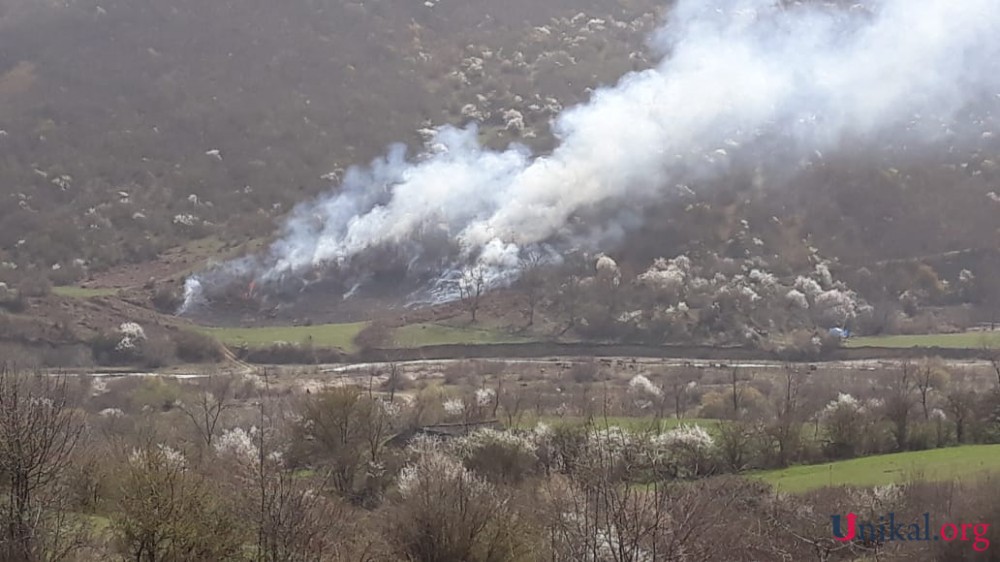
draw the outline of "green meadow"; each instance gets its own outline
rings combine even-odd
[[[918,480],[939,481],[980,478],[993,473],[1000,473],[1000,445],[969,445],[955,447],[873,456],[823,464],[798,466],[777,470],[754,473],[750,476],[772,484],[779,492],[798,493],[829,486],[850,486],[869,487]]]

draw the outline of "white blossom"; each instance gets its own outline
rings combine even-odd
[[[161,461],[163,465],[171,469],[182,470],[186,468],[186,459],[181,452],[164,444],[158,444],[155,448],[149,449],[134,449],[129,456],[129,462],[134,466],[141,466],[150,462]]]
[[[503,117],[505,125],[505,129],[520,132],[524,130],[525,126],[524,118],[523,114],[515,109],[508,109],[503,113]]]
[[[809,297],[814,297],[823,291],[822,287],[814,280],[810,278],[802,276],[798,276],[794,284],[794,288]]]
[[[134,322],[125,322],[120,325],[118,330],[120,338],[116,346],[116,351],[123,351],[135,349],[138,344],[146,339],[146,335],[142,326]]]
[[[714,446],[714,441],[710,434],[701,426],[696,424],[683,424],[673,429],[654,437],[657,443],[667,447],[684,446],[702,449],[707,449]]]
[[[481,388],[475,391],[475,396],[476,404],[481,407],[487,406],[493,402],[496,395],[495,389],[487,388]]]
[[[843,291],[839,289],[832,289],[815,296],[814,308],[820,312],[820,321],[827,325],[837,325],[842,326],[848,321],[856,317],[859,310],[859,305],[856,294],[851,291]]]
[[[499,431],[484,427],[454,441],[453,447],[459,456],[466,459],[470,457],[480,450],[488,448],[497,447],[518,452],[527,455],[534,456],[536,447],[533,433],[524,434],[507,431]]]
[[[796,289],[792,289],[787,292],[784,298],[792,305],[801,309],[809,309],[809,304],[808,299],[804,293]]]
[[[758,269],[752,269],[749,274],[749,279],[754,282],[766,288],[770,289],[778,286],[778,282],[777,277],[769,272]]]
[[[242,461],[252,461],[256,459],[258,455],[258,451],[253,438],[257,428],[252,428],[248,431],[238,427],[224,432],[215,440],[213,447],[220,455],[227,455]]]
[[[629,391],[639,395],[650,395],[656,397],[662,396],[662,390],[653,384],[646,376],[639,374],[632,378],[629,383]]]
[[[670,291],[678,291],[684,286],[690,267],[690,261],[687,257],[682,255],[672,260],[661,258],[656,259],[651,267],[637,277],[639,283],[656,289]]]
[[[815,270],[816,275],[824,288],[832,287],[833,283],[832,275],[827,264],[821,263],[816,265]]]
[[[607,272],[616,274],[619,273],[619,267],[615,260],[605,255],[601,255],[597,260],[595,266],[596,271],[600,273],[603,272]]]
[[[844,410],[855,412],[861,412],[863,409],[863,404],[850,394],[846,393],[839,393],[836,399],[828,403],[821,414],[821,417],[828,417],[839,411]]]
[[[186,226],[190,226],[194,225],[197,220],[195,216],[191,214],[178,214],[173,217],[172,221],[174,224],[178,224]]]
[[[446,414],[453,416],[461,415],[465,409],[465,405],[462,399],[458,398],[450,399],[443,402],[443,408]]]

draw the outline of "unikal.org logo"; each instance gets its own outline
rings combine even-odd
[[[921,542],[940,541],[951,542],[955,541],[972,542],[973,551],[982,552],[989,548],[990,541],[987,535],[990,525],[985,523],[944,523],[940,525],[932,525],[930,513],[925,513],[916,521],[897,520],[896,514],[891,512],[885,516],[879,516],[877,521],[859,522],[856,514],[850,513],[845,516],[832,515],[831,520],[834,539],[841,542],[857,542],[865,544],[882,544],[888,542]]]

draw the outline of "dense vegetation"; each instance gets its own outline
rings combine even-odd
[[[997,446],[942,449],[962,444],[999,442],[997,373],[993,370],[965,370],[926,360],[873,371],[784,369],[770,371],[678,368],[652,370],[637,363],[568,363],[555,374],[528,365],[466,362],[445,367],[385,364],[324,384],[312,374],[253,372],[215,375],[181,382],[165,378],[63,378],[7,372],[0,376],[0,530],[0,560],[276,561],[377,560],[466,561],[563,560],[567,561],[794,560],[989,560],[982,542],[996,539],[995,481],[979,471],[996,471],[995,461],[980,465]],[[851,512],[873,519],[889,512],[915,521],[927,511],[936,519],[987,524],[964,542],[903,543],[861,539],[843,544],[832,541],[830,514]],[[858,473],[852,487],[794,484],[796,495],[776,494],[763,481],[783,479],[756,470],[910,450],[928,450],[910,459],[907,474]],[[955,466],[939,475],[940,458],[965,459],[959,483]],[[895,455],[862,459],[870,467],[905,462]],[[891,484],[870,487],[872,476]]]

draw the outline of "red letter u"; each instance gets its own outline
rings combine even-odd
[[[847,516],[847,528],[846,533],[842,533],[841,526],[841,515],[835,515],[831,517],[834,539],[841,542],[847,542],[853,540],[856,535],[856,522],[857,516],[850,512]]]

